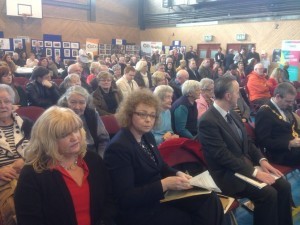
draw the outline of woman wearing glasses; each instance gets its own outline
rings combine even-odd
[[[199,98],[200,99],[196,99],[197,106],[198,112],[198,121],[200,118],[207,110],[213,103],[214,99],[214,82],[212,79],[206,78],[202,78],[204,79],[201,79],[200,83],[199,83],[201,91]]]
[[[160,100],[152,94],[150,90],[142,89],[133,92],[126,98],[122,101],[117,114],[117,118],[122,128],[113,138],[106,149],[104,156],[105,163],[110,173],[112,181],[112,185],[115,197],[119,205],[120,213],[118,217],[120,224],[159,225],[177,225],[208,224],[212,225],[221,224],[223,215],[223,211],[219,201],[215,194],[201,195],[168,202],[160,204],[160,200],[164,199],[164,192],[171,190],[184,190],[192,188],[189,182],[190,176],[169,167],[163,160],[158,152],[154,137],[150,131],[158,121],[157,119],[160,112]]]

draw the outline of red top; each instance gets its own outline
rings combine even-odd
[[[80,186],[76,183],[74,179],[71,177],[67,170],[60,166],[55,167],[63,176],[63,178],[67,186],[71,196],[73,203],[75,211],[77,222],[78,225],[90,225],[91,223],[90,210],[90,191],[89,184],[87,178],[89,174],[89,171],[87,166],[84,160],[80,159],[78,159],[78,161],[77,165],[82,168],[83,168],[84,172],[84,176],[83,178],[82,185]]]

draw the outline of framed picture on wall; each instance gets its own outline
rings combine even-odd
[[[5,54],[9,54],[12,58],[14,51],[5,51]]]
[[[70,48],[70,42],[63,42],[63,48]]]
[[[34,46],[36,45],[37,40],[31,40],[31,45]]]
[[[16,39],[13,39],[13,43],[14,49],[18,47],[18,43],[22,43],[22,39],[18,38],[14,38]]]
[[[71,48],[78,49],[79,49],[79,43],[77,43],[71,42]]]
[[[61,49],[54,49],[55,58],[56,56],[60,56],[61,55],[60,50]]]
[[[70,49],[64,49],[64,57],[69,58],[70,56]]]
[[[56,48],[61,48],[61,42],[53,42],[53,47]]]
[[[47,49],[47,47],[50,48],[52,47],[52,42],[50,41],[45,41],[44,44]]]
[[[52,48],[46,48],[46,57],[51,56],[52,56]]]
[[[72,49],[72,57],[77,57],[78,55],[78,49]]]
[[[44,47],[44,42],[42,41],[38,41],[40,46],[40,47]]]

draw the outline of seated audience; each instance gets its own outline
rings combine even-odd
[[[174,79],[176,75],[176,72],[174,68],[173,63],[167,63],[165,67],[166,67],[165,70],[165,71],[168,75],[169,79],[170,80]]]
[[[53,105],[55,105],[60,96],[59,89],[57,85],[53,82],[52,83],[48,68],[40,66],[37,67],[33,69],[32,75],[30,79],[31,80],[26,86],[26,90],[28,98],[28,105],[31,106],[38,106],[43,108],[47,108]]]
[[[182,88],[182,96],[173,103],[171,108],[172,122],[172,126],[175,133],[182,137],[190,138],[190,139],[194,138],[197,134],[197,119],[198,115],[197,106],[195,100],[199,98],[201,90],[199,81],[189,80],[183,83]]]
[[[52,58],[52,56],[48,56],[47,58],[48,60],[48,64],[47,68],[51,71],[52,71],[52,79],[55,78],[53,79],[59,78],[58,69],[55,63]]]
[[[151,75],[148,71],[147,61],[140,60],[135,66],[136,72],[134,79],[138,85],[139,87],[143,87],[150,88],[152,87],[152,82]]]
[[[29,55],[29,57],[26,61],[26,67],[32,68],[37,66],[39,62],[38,58],[37,60],[35,54],[31,52]]]
[[[64,78],[63,82],[61,83],[59,87],[60,93],[62,96],[68,88],[76,85],[81,86],[81,82],[80,77],[79,75],[75,73],[72,73],[70,74]]]
[[[21,86],[18,86],[14,84],[13,79],[14,81],[14,76],[11,74],[10,69],[6,66],[0,66],[0,82],[1,84],[5,84],[11,87],[15,93],[15,100],[14,98],[15,109],[19,106],[27,106],[28,104],[27,100],[27,96],[25,92]]]
[[[94,79],[97,77],[96,76],[100,71],[100,63],[98,62],[92,62],[90,66],[90,71],[92,73],[87,76],[87,82],[90,86],[90,82]]]
[[[164,225],[168,224],[185,225],[200,224],[213,225],[222,224],[223,210],[217,196],[213,192],[206,195],[201,195],[165,203],[160,203],[164,198],[164,193],[169,190],[184,190],[192,188],[189,183],[190,176],[182,172],[169,167],[163,160],[159,153],[152,133],[150,132],[158,121],[159,110],[160,106],[159,99],[152,94],[150,90],[143,89],[131,93],[121,104],[118,112],[117,117],[122,128],[113,138],[109,144],[105,153],[104,158],[105,163],[111,175],[113,191],[120,210],[118,219],[122,225],[136,224],[141,225]]]
[[[257,62],[255,58],[250,58],[249,60],[248,58],[248,63],[245,69],[245,75],[248,76],[254,69],[255,64],[257,64]]]
[[[214,99],[214,81],[211,79],[207,78],[203,78],[199,83],[201,91],[199,98],[200,99],[196,99],[197,106],[198,112],[198,121],[200,118],[207,110],[213,103]]]
[[[9,67],[12,74],[14,74],[17,68],[16,64],[14,63],[12,59],[10,54],[5,54],[2,59],[3,61],[7,63],[8,67]]]
[[[12,60],[15,64],[16,66],[20,66],[20,57],[18,53],[17,52],[13,52],[12,59]]]
[[[93,101],[94,105],[100,116],[106,115],[115,114],[119,105],[123,98],[121,91],[114,85],[112,85],[113,80],[113,76],[108,72],[104,72],[104,71],[99,73],[96,77],[98,84],[98,86],[96,90],[92,93]]]
[[[292,113],[292,108],[297,92],[293,85],[287,82],[285,82],[278,85],[274,92],[273,97],[264,105],[258,111],[255,118],[255,130],[257,142],[261,148],[265,148],[268,159],[273,162],[289,166],[300,166],[300,141],[299,134],[300,136],[299,118],[296,114]]]
[[[275,224],[280,225],[293,225],[291,209],[291,185],[284,178],[282,173],[271,165],[269,163],[260,151],[248,136],[245,128],[240,118],[232,109],[236,106],[239,95],[239,84],[231,77],[224,77],[219,79],[215,83],[215,100],[213,105],[201,118],[199,125],[199,137],[210,174],[223,194],[235,197],[250,199],[254,203],[253,224],[258,225],[271,225]],[[260,189],[236,176],[235,172],[247,177],[256,179],[267,184],[266,186]],[[280,177],[276,180],[271,174],[272,173]],[[256,169],[256,166],[260,164],[261,170]]]
[[[16,188],[15,197],[15,201],[17,220],[19,225],[48,224],[76,224],[80,225],[95,224],[105,224],[112,225],[115,208],[113,203],[110,179],[107,171],[101,158],[95,153],[86,150],[85,132],[83,128],[83,122],[72,110],[53,106],[44,112],[35,123],[32,132],[32,137],[27,149],[26,160],[26,164],[21,172],[20,178]]]
[[[117,86],[121,91],[124,98],[128,96],[129,94],[135,90],[139,89],[139,87],[137,83],[134,79],[136,72],[135,68],[131,66],[127,66],[124,70],[124,74],[116,83]]]
[[[244,63],[242,62],[238,62],[237,67],[238,65],[237,72],[238,77],[239,75],[240,81],[240,87],[242,87],[246,86],[248,79],[248,78],[245,74],[244,67]]]
[[[87,150],[93,151],[97,153],[102,157],[106,146],[109,140],[109,135],[105,128],[105,127],[99,115],[93,107],[91,96],[89,94],[83,87],[79,86],[74,86],[69,88],[63,96],[59,99],[58,104],[60,106],[67,107],[71,109],[81,118],[83,122],[83,126],[86,133]]]
[[[2,217],[0,220],[1,224],[6,225],[6,224],[13,225],[17,224],[15,219],[14,196],[13,194],[15,189],[19,174],[24,164],[25,147],[28,143],[32,123],[27,120],[22,119],[18,114],[14,112],[13,107],[15,97],[15,93],[9,85],[0,84],[0,99],[1,103],[0,110],[0,163],[0,203],[1,209],[0,209]]]
[[[263,64],[259,63],[254,66],[254,71],[252,71],[248,77],[247,88],[249,93],[249,99],[251,103],[262,105],[266,103],[270,98],[271,97],[270,93],[270,89],[269,87],[263,71],[264,69]]]
[[[267,85],[268,85],[270,90],[270,94],[273,96],[274,91],[278,85],[278,84],[283,82],[284,71],[280,68],[274,68],[268,80],[267,81]]]
[[[59,69],[63,69],[64,70],[65,69],[65,65],[61,59],[62,58],[58,55],[56,56],[55,57],[55,61],[54,62],[58,70]]]
[[[80,77],[81,82],[81,86],[84,87],[90,94],[92,91],[92,89],[90,85],[86,82],[86,78],[82,76],[83,69],[81,65],[82,64],[76,63],[69,65],[68,69],[67,67],[68,74],[75,73],[79,75]]]
[[[161,107],[162,111],[159,115],[158,122],[152,131],[153,134],[157,145],[158,145],[164,141],[174,138],[178,138],[179,136],[175,134],[174,133],[172,128],[171,119],[171,115],[170,110],[172,103],[173,90],[170,86],[166,85],[161,85],[157,87],[156,87],[153,93],[156,96],[160,99],[161,103]]]

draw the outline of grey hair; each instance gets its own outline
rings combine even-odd
[[[76,86],[78,85],[74,86],[73,86],[67,89],[64,95],[58,100],[57,105],[60,106],[64,107],[68,107],[67,100],[72,96],[70,95],[77,94],[83,96],[85,98],[87,107],[91,108],[95,108],[94,107],[93,103],[92,98],[86,89],[80,86]]]
[[[11,102],[12,103],[16,102],[15,101],[15,93],[13,89],[9,85],[5,84],[0,84],[0,91],[6,91],[9,95]]]
[[[200,89],[200,82],[199,82],[195,80],[189,80],[185,81],[182,85],[182,95],[187,96],[191,93],[195,92],[198,89]]]
[[[199,81],[201,91],[202,90],[206,90],[209,86],[214,84],[214,81],[212,79],[208,78],[202,78],[200,82]]]
[[[70,87],[72,86],[70,85],[72,80],[73,77],[74,79],[74,77],[79,79],[80,81],[80,77],[79,75],[75,73],[70,73],[72,74],[68,74],[64,79],[63,84],[64,82],[64,87],[67,89]]]
[[[274,91],[273,97],[274,96],[278,95],[282,98],[286,97],[286,95],[291,94],[289,95],[295,96],[297,95],[297,91],[293,85],[291,83],[287,82],[283,82],[278,85]]]
[[[173,88],[168,85],[160,85],[156,87],[153,93],[155,95],[161,100],[163,100],[167,93],[172,93],[172,95],[174,91]]]

